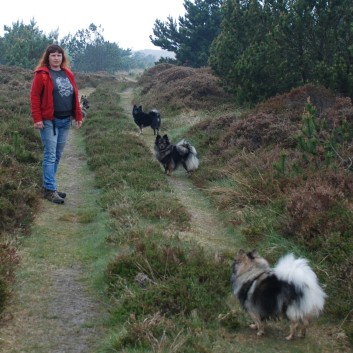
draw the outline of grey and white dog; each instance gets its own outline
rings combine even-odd
[[[233,294],[239,299],[241,305],[249,314],[254,322],[250,327],[257,330],[257,335],[264,335],[264,326],[263,321],[270,318],[274,318],[282,315],[290,320],[290,334],[285,339],[290,340],[295,337],[298,328],[300,331],[298,336],[304,337],[309,321],[313,318],[318,317],[323,310],[326,295],[320,286],[317,278],[315,274],[308,264],[308,260],[303,258],[295,258],[292,254],[288,254],[281,258],[275,267],[271,268],[266,260],[258,254],[255,250],[247,253],[241,249],[236,256],[232,265],[231,281]]]
[[[154,147],[154,154],[156,158],[161,164],[164,168],[166,174],[169,175],[181,165],[182,165],[189,174],[199,168],[199,160],[197,154],[196,148],[189,142],[184,139],[180,141],[176,144],[172,144],[166,134],[162,136],[158,134],[156,137]]]

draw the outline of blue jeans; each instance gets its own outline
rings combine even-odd
[[[44,127],[40,130],[40,134],[43,146],[43,164],[42,162],[43,170],[43,187],[49,190],[57,190],[56,179],[56,173],[58,168],[59,162],[61,157],[66,143],[70,128],[71,124],[71,116],[63,119],[54,118],[55,124],[55,135],[54,132],[54,126],[53,121],[47,120],[43,120]]]

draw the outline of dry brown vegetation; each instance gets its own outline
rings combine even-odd
[[[352,166],[353,138],[353,107],[350,98],[336,96],[326,88],[314,85],[306,85],[258,104],[254,109],[238,113],[234,106],[233,112],[228,106],[226,114],[221,108],[228,99],[218,85],[217,80],[208,69],[193,69],[163,64],[155,67],[144,74],[139,81],[146,104],[190,110],[213,111],[213,117],[192,126],[189,136],[196,143],[203,162],[202,166],[203,172],[196,175],[194,179],[198,186],[206,190],[217,207],[228,213],[230,223],[244,228],[243,233],[252,245],[267,248],[266,235],[275,231],[279,238],[293,243],[309,256],[315,252],[316,259],[328,275],[321,277],[327,284],[329,294],[339,299],[339,305],[332,301],[328,306],[328,311],[338,316],[346,316],[352,307],[353,287],[346,283],[353,283],[353,238],[353,170]],[[353,322],[348,320],[344,323],[348,332],[352,332]]]
[[[7,284],[13,279],[15,266],[19,260],[16,248],[16,242],[13,235],[17,233],[26,234],[38,203],[34,191],[37,178],[38,151],[36,145],[36,138],[32,128],[28,123],[30,118],[28,93],[30,88],[31,72],[23,69],[0,66],[0,312],[3,308],[8,294]]]
[[[141,94],[146,105],[150,107],[157,106],[163,106],[172,109],[211,109],[217,105],[228,102],[230,98],[220,86],[218,77],[214,76],[209,68],[196,69],[188,67],[180,67],[170,64],[159,64],[148,70],[143,74],[138,83],[141,88]]]
[[[245,220],[236,211],[230,216],[232,224],[244,224],[244,233],[253,244],[257,239],[265,244],[264,235],[274,229],[279,235],[304,249],[308,254],[315,252],[317,258],[330,274],[326,278],[329,294],[339,298],[340,304],[333,303],[329,310],[339,316],[348,313],[352,305],[353,288],[346,283],[353,283],[353,257],[352,253],[353,245],[352,235],[353,229],[353,193],[352,154],[353,108],[349,98],[335,97],[323,88],[308,85],[294,90],[287,94],[273,98],[257,106],[253,112],[229,119],[222,118],[203,123],[193,128],[193,135],[198,136],[207,133],[209,139],[204,142],[203,152],[210,159],[209,174],[213,178],[207,178],[208,171],[202,175],[199,184],[206,189],[219,207],[230,210],[234,206],[248,209],[261,207],[272,210],[273,214],[269,229],[265,224],[258,224],[259,219]],[[302,117],[311,115],[305,110],[309,97],[312,106],[317,107],[317,124],[313,134],[310,138],[305,135],[307,126]],[[300,149],[299,136],[306,142],[313,142],[312,151]],[[220,166],[221,172],[213,173],[214,165]]]
[[[241,227],[250,246],[257,246],[265,254],[269,246],[278,250],[267,254],[275,259],[290,247],[297,247],[320,268],[319,277],[325,284],[329,295],[327,313],[343,321],[342,325],[353,341],[352,301],[353,295],[353,178],[352,169],[353,109],[351,100],[344,97],[337,97],[325,88],[312,85],[297,88],[286,94],[274,97],[260,104],[250,111],[238,112],[238,107],[232,107],[231,100],[220,87],[218,80],[208,68],[195,69],[167,64],[160,64],[145,72],[138,81],[143,104],[149,107],[157,107],[176,112],[172,118],[177,119],[180,111],[198,110],[200,115],[214,117],[205,119],[192,127],[187,133],[197,147],[201,160],[202,173],[196,173],[192,180],[208,194],[216,208],[226,213],[230,226]],[[30,71],[0,67],[0,101],[1,105],[0,138],[0,232],[3,244],[9,233],[27,229],[37,205],[40,169],[38,140],[30,123],[28,98],[31,76]],[[96,86],[101,79],[112,80],[117,79],[103,75],[78,75],[79,85]],[[8,262],[0,264],[5,272],[9,263],[19,260],[13,255],[13,248],[7,245],[1,248]],[[307,130],[310,123],[314,133],[308,135]],[[99,103],[102,107],[107,105],[103,97]],[[273,244],[274,232],[278,243]],[[300,145],[300,140],[304,144],[305,150]]]

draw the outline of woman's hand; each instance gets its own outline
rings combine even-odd
[[[42,121],[34,123],[34,128],[37,129],[43,129],[43,122]]]
[[[77,121],[76,119],[76,126],[77,128],[81,128],[82,124],[82,121]]]

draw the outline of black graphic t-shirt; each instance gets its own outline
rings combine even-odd
[[[66,74],[63,70],[57,71],[50,69],[50,73],[52,78],[54,89],[53,88],[54,110],[54,116],[58,118],[69,117],[67,116],[72,116],[73,110],[73,91],[74,93],[73,87]]]

